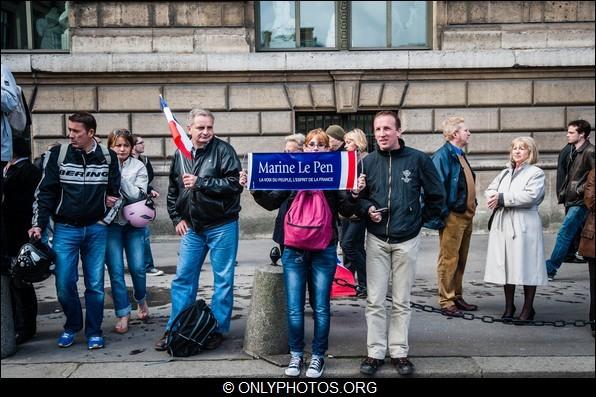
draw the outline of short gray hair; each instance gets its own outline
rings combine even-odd
[[[199,116],[209,117],[214,123],[215,119],[215,118],[213,114],[208,110],[203,109],[199,108],[194,108],[189,112],[187,120],[189,126],[193,124],[195,118]]]
[[[303,146],[305,141],[305,137],[304,135],[300,133],[296,133],[285,137],[285,141],[288,142],[296,142],[299,146]]]

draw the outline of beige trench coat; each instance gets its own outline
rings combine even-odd
[[[508,168],[497,175],[486,190],[487,197],[496,192],[503,193],[504,207],[497,208],[489,235],[488,247],[484,281],[499,284],[534,285],[547,285],[547,275],[544,256],[543,235],[542,224],[538,211],[538,207],[543,200],[545,177],[544,172],[539,168],[533,165],[525,164],[517,170],[512,178],[512,169]]]

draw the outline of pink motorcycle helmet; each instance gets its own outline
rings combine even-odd
[[[144,199],[125,205],[122,210],[124,218],[128,220],[131,225],[138,228],[142,228],[148,225],[152,221],[156,218],[156,212],[153,201],[149,198]]]

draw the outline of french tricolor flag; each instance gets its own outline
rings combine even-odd
[[[160,95],[160,105],[164,113],[168,123],[169,129],[173,139],[174,143],[181,153],[189,159],[192,159],[191,151],[193,146],[191,141],[185,131],[177,121],[173,115],[168,105],[166,100]]]

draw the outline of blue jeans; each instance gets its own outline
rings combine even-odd
[[[144,238],[145,232],[144,228],[137,228],[130,225],[125,225],[113,224],[108,227],[108,233],[106,257],[106,263],[110,280],[115,311],[117,317],[122,317],[128,315],[131,311],[131,306],[125,281],[123,250],[125,251],[130,274],[133,283],[134,299],[139,304],[144,304],[146,297],[146,277],[144,261]]]
[[[145,271],[147,272],[154,268],[154,264],[150,243],[150,237],[151,233],[150,229],[147,225],[144,229],[144,257]]]
[[[79,253],[81,258],[85,287],[85,305],[86,309],[85,326],[85,334],[87,338],[102,335],[101,327],[103,319],[104,297],[104,265],[107,237],[107,226],[98,224],[82,227],[76,227],[56,222],[54,229],[53,248],[56,253],[56,266],[55,270],[57,295],[66,317],[64,330],[73,333],[80,331],[83,327],[83,316],[77,288]]]
[[[588,213],[586,206],[573,206],[568,209],[562,224],[557,235],[557,239],[550,258],[546,262],[546,267],[548,275],[554,275],[560,267],[576,235],[582,228]]]
[[[336,269],[336,245],[332,244],[323,251],[310,251],[296,250],[286,246],[282,258],[286,291],[287,311],[289,331],[289,351],[299,353],[304,351],[304,317],[305,289],[307,274],[310,270],[314,299],[314,335],[312,343],[312,355],[324,356],[328,346],[328,338],[330,327],[330,299],[331,287]]]
[[[225,333],[229,331],[233,306],[233,290],[235,266],[238,247],[239,231],[237,220],[229,223],[211,228],[200,233],[197,233],[191,229],[184,235],[180,243],[176,275],[172,282],[171,291],[172,311],[165,330],[170,329],[174,320],[186,307],[195,302],[199,283],[200,272],[208,251],[210,251],[210,258],[214,279],[214,290],[211,302],[211,309],[218,323],[216,332]]]

